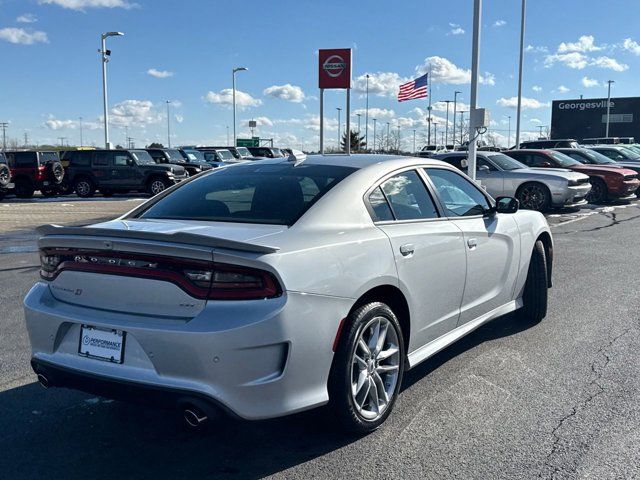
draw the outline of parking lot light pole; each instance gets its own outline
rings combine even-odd
[[[450,100],[445,100],[446,106],[446,114],[445,133],[445,139],[444,143],[445,147],[446,147],[448,140],[448,136],[449,116],[449,106],[451,102]]]
[[[336,107],[336,109],[338,113],[338,149],[340,148],[341,136],[341,112],[342,108],[340,107]]]
[[[122,36],[125,34],[121,32],[107,32],[101,34],[101,50],[100,50],[102,62],[102,73],[103,95],[104,125],[105,148],[110,149],[108,121],[108,107],[107,84],[107,65],[111,52],[106,49],[106,39],[109,37],[118,36]]]
[[[166,101],[167,113],[167,138],[168,148],[171,148],[171,144],[170,125],[170,103],[172,103],[168,100]]]
[[[605,137],[609,137],[610,116],[611,94],[611,85],[616,82],[612,80],[607,80],[608,86],[607,108],[606,121],[606,128]]]
[[[245,67],[234,67],[232,73],[232,92],[233,114],[233,146],[235,147],[237,142],[236,129],[236,82],[235,77],[236,79],[236,73],[240,71],[246,71],[249,69]]]
[[[522,0],[521,17],[520,44],[519,66],[518,81],[518,94],[517,101],[516,124],[516,130],[515,147],[519,148],[520,141],[521,125],[522,83],[523,70],[524,50],[525,27],[526,5],[526,0]]]
[[[458,91],[455,91],[454,94],[453,118],[453,127],[452,138],[453,136],[452,144],[455,150],[456,133],[455,135],[456,129],[456,120],[457,100],[457,96],[462,92]]]
[[[365,119],[365,144],[367,149],[369,148],[368,141],[368,124],[369,102],[369,74],[367,74],[366,77],[366,96]],[[375,137],[374,139],[374,150],[375,148]]]
[[[377,119],[375,118],[373,118],[373,150],[374,154],[376,150],[376,125]]]

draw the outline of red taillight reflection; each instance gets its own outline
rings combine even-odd
[[[249,267],[170,257],[154,257],[117,252],[83,251],[72,249],[43,249],[41,253],[41,277],[46,280],[53,280],[63,271],[67,270],[154,279],[173,283],[195,298],[218,300],[247,300],[278,297],[282,292],[279,284],[273,275],[266,271]]]

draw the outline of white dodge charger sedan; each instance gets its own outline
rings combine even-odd
[[[311,156],[303,161],[284,158],[247,163],[213,170],[176,185],[116,220],[87,227],[40,227],[41,279],[24,298],[26,318],[32,349],[32,366],[43,386],[74,388],[109,397],[147,401],[179,408],[193,427],[222,412],[246,419],[277,417],[327,404],[348,429],[359,432],[373,431],[388,417],[400,390],[403,373],[491,319],[520,308],[515,321],[537,322],[545,316],[552,269],[553,245],[548,223],[539,212],[518,210],[518,202],[508,196],[494,200],[465,175],[446,163],[428,159],[373,155]]]

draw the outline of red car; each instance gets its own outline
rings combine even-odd
[[[635,192],[640,186],[640,181],[635,171],[628,169],[598,165],[586,165],[579,162],[562,153],[551,150],[544,150],[525,149],[521,150],[513,150],[502,152],[532,168],[557,168],[568,169],[588,175],[592,188],[586,198],[591,203],[600,203],[610,200],[627,200],[636,198]]]

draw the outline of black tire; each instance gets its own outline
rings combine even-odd
[[[86,177],[80,177],[75,180],[74,185],[74,189],[77,195],[82,198],[87,198],[92,197],[95,193],[96,187],[92,180]]]
[[[56,187],[45,187],[40,190],[42,195],[45,197],[53,197],[57,195],[58,191]]]
[[[605,202],[608,198],[608,190],[605,182],[599,178],[595,177],[590,179],[592,187],[586,197],[588,202],[594,204],[600,204]]]
[[[149,179],[147,183],[147,188],[146,190],[149,195],[154,196],[160,193],[171,186],[173,185],[168,179],[161,177],[156,176]]]
[[[374,302],[362,306],[351,313],[345,321],[334,357],[328,384],[331,408],[344,429],[353,433],[360,434],[370,433],[382,425],[391,412],[400,390],[405,366],[405,350],[401,327],[395,314],[385,303]],[[380,316],[388,322],[388,328],[393,327],[398,341],[397,375],[396,384],[384,409],[376,419],[367,419],[359,411],[352,394],[352,389],[354,357],[360,336],[368,325]],[[377,359],[372,356],[373,366],[378,367]],[[365,393],[365,402],[369,396]]]
[[[14,192],[17,197],[25,199],[28,198],[32,198],[35,192],[35,188],[33,184],[29,179],[25,178],[16,179]]]
[[[523,294],[523,306],[521,312],[525,320],[531,323],[538,323],[546,316],[548,301],[548,279],[547,260],[545,250],[542,241],[537,240],[534,245]]]
[[[11,180],[11,176],[10,171],[7,165],[3,163],[1,164],[0,165],[0,188],[4,188],[5,187],[9,184]]]
[[[60,185],[64,179],[65,173],[64,169],[62,165],[59,161],[54,161],[52,162],[47,162],[46,167],[47,176],[49,179],[49,181],[56,185]]]
[[[66,175],[62,182],[58,187],[58,194],[61,195],[70,195],[74,190],[71,183],[70,183],[68,177],[67,179]]]
[[[549,189],[543,184],[536,182],[527,182],[519,187],[516,193],[516,197],[520,203],[520,208],[544,212],[550,209],[551,203],[551,195]]]

